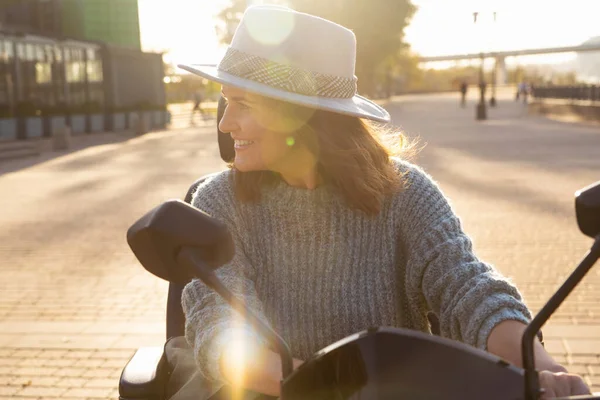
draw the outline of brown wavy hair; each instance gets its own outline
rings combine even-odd
[[[293,137],[295,146],[304,145],[316,160],[318,173],[324,182],[333,186],[351,208],[360,210],[369,215],[375,215],[379,212],[386,197],[403,189],[404,181],[390,160],[391,155],[405,159],[410,158],[416,154],[415,142],[409,142],[402,133],[367,120],[318,109],[311,109],[285,102],[268,99],[264,99],[272,111],[278,113],[287,121],[292,121],[298,128],[288,135]],[[261,188],[273,184],[280,178],[279,174],[269,171],[260,171],[240,172],[233,167],[234,190],[238,199],[247,202],[259,201],[261,196]]]

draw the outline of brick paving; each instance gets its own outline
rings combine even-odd
[[[574,205],[574,192],[600,179],[600,128],[596,126],[563,123],[528,114],[521,104],[508,100],[510,93],[506,93],[498,109],[488,109],[489,119],[484,122],[474,121],[475,99],[464,109],[460,109],[455,95],[401,97],[388,107],[396,124],[400,125],[409,137],[418,138],[425,147],[416,161],[437,179],[462,219],[464,228],[473,238],[475,249],[481,258],[492,263],[518,285],[531,309],[537,311],[560,285],[589,249],[592,242],[580,233],[575,222]],[[600,389],[600,266],[595,267],[544,328],[548,349],[572,371],[583,375],[595,392]]]
[[[182,197],[190,183],[199,176],[225,167],[218,157],[214,126],[200,126],[109,141],[68,153],[46,154],[38,160],[17,160],[0,165],[0,267],[0,399],[117,399],[117,381],[124,364],[138,346],[163,344],[167,284],[145,273],[127,247],[124,236],[128,226],[146,211],[168,198]],[[561,123],[527,115],[521,104],[502,99],[499,109],[491,110],[488,122],[474,122],[474,102],[466,109],[458,108],[456,95],[400,97],[388,105],[396,124],[428,144],[417,159],[438,181],[463,219],[465,229],[473,236],[477,253],[513,279],[522,290],[529,305],[536,311],[576,264],[592,242],[578,233],[573,214],[573,192],[600,178],[600,130],[596,127]],[[549,350],[572,371],[582,374],[595,389],[600,391],[600,267],[593,271],[545,329]]]
[[[167,284],[145,273],[129,250],[124,237],[128,226],[149,209],[170,198],[183,196],[189,186],[198,176],[221,169],[224,165],[218,162],[214,126],[150,133],[143,136],[109,140],[115,135],[105,135],[108,143],[85,147],[76,152],[45,154],[38,159],[11,161],[0,166],[0,191],[2,200],[0,210],[0,264],[2,268],[0,279],[0,399],[64,398],[83,399],[114,399],[118,397],[117,384],[122,368],[138,346],[161,345],[164,341],[165,304]]]

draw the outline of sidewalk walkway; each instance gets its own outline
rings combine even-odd
[[[125,241],[125,233],[129,225],[150,208],[169,198],[182,197],[190,184],[199,176],[222,168],[215,145],[213,127],[153,132],[137,137],[113,134],[87,135],[71,151],[58,154],[51,151],[35,161],[22,160],[0,165],[0,190],[2,201],[0,212],[0,288],[0,399],[116,399],[119,376],[128,359],[140,345],[163,345],[167,285],[144,271],[134,258]]]
[[[475,251],[484,260],[491,263],[515,282],[534,312],[540,309],[576,266],[591,246],[591,240],[578,231],[574,213],[574,192],[600,179],[600,158],[598,154],[600,131],[596,126],[556,122],[540,116],[530,115],[522,104],[514,102],[508,94],[501,98],[497,108],[488,108],[488,121],[474,121],[477,100],[474,92],[466,108],[460,109],[458,95],[411,96],[398,99],[387,108],[409,137],[418,137],[427,145],[416,161],[439,182],[461,218],[464,230],[473,238]],[[596,265],[543,329],[548,350],[571,371],[582,375],[595,391],[600,391],[600,265]]]

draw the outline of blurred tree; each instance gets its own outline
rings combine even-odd
[[[388,68],[391,72],[392,81],[388,94],[394,95],[403,93],[410,89],[423,84],[423,72],[419,66],[418,56],[412,53],[409,46],[405,45],[395,54],[390,56],[383,64],[383,68]]]
[[[309,13],[335,22],[352,29],[357,38],[357,57],[356,70],[359,92],[371,96],[376,96],[381,89],[389,94],[390,84],[396,78],[394,74],[395,64],[408,62],[406,48],[403,42],[405,29],[417,8],[408,0],[332,0],[328,1],[318,0],[270,0],[271,4],[288,4],[297,11]],[[247,0],[231,0],[218,16],[222,23],[216,28],[220,39],[224,43],[230,43],[234,31],[247,5]]]
[[[218,14],[219,23],[216,27],[216,32],[220,41],[225,44],[229,44],[231,41],[236,28],[247,6],[248,2],[247,0],[229,0],[228,4]],[[277,1],[273,1],[270,3],[277,3]]]

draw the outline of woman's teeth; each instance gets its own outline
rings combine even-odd
[[[253,141],[245,140],[236,140],[234,141],[235,147],[242,147],[250,145],[254,143]]]

